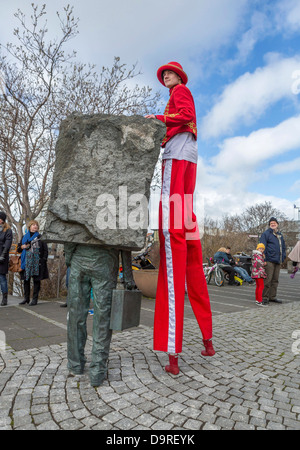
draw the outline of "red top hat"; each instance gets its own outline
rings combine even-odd
[[[187,75],[183,70],[181,65],[177,62],[169,62],[169,63],[160,67],[157,72],[157,76],[159,81],[165,86],[164,82],[163,81],[163,71],[165,70],[169,70],[175,72],[181,79],[183,84],[187,84],[188,80],[188,76]]]

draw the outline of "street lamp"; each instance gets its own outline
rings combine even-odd
[[[300,207],[299,207],[294,204],[294,209],[297,210],[298,214],[297,219],[296,217],[296,221],[298,224],[298,229],[299,233],[297,238],[299,239],[300,235],[300,224],[299,213]]]
[[[296,204],[294,204],[294,210],[295,208],[298,212],[298,218],[295,219],[298,221],[299,221],[299,213],[300,207],[296,206]]]

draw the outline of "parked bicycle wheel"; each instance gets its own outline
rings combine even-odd
[[[203,268],[205,277],[207,284],[209,284],[211,280],[212,272],[210,267],[205,267]]]
[[[214,281],[216,285],[217,286],[219,287],[223,285],[224,281],[224,272],[218,266],[215,270],[215,274]]]

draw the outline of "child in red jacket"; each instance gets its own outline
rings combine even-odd
[[[266,278],[266,273],[264,267],[267,264],[264,260],[264,255],[265,245],[260,242],[257,246],[256,251],[253,251],[252,262],[252,271],[251,276],[255,279],[256,283],[256,289],[255,293],[256,299],[256,304],[259,306],[267,306],[263,301],[262,297],[262,293],[264,288],[264,278]]]

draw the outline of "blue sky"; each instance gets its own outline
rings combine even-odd
[[[120,56],[122,61],[130,65],[137,62],[143,73],[137,82],[150,85],[154,91],[161,90],[165,103],[169,95],[156,78],[156,69],[168,61],[179,61],[189,77],[188,85],[194,96],[196,104],[199,137],[198,141],[199,153],[197,185],[197,203],[199,212],[214,218],[220,218],[224,213],[235,214],[254,204],[269,201],[291,218],[295,218],[294,204],[300,205],[300,0],[191,0],[187,1],[171,0],[112,0],[108,1],[98,0],[69,0],[79,21],[79,35],[68,44],[77,51],[77,60],[94,63],[100,68],[104,65],[111,65],[114,56]],[[20,8],[25,12],[30,11],[31,0],[0,0],[1,11],[0,24],[0,40],[2,44],[13,39],[12,30],[16,24],[12,13]],[[39,2],[46,3],[49,14],[49,32],[55,35],[58,31],[55,12],[68,2],[58,0]]]

